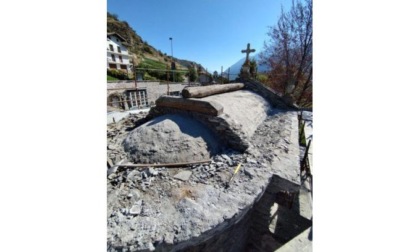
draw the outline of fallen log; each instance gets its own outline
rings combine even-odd
[[[204,101],[196,99],[187,99],[175,97],[167,96],[162,96],[156,100],[156,107],[165,107],[174,108],[182,110],[191,111],[214,116],[217,116],[223,113],[223,106],[218,103],[214,101]]]
[[[205,86],[195,87],[187,87],[182,90],[182,96],[185,98],[200,98],[216,94],[224,93],[239,90],[243,88],[245,84],[239,83],[233,83],[231,84],[222,84]]]

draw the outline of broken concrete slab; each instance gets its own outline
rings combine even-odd
[[[183,171],[182,171],[175,175],[174,178],[184,181],[188,181],[190,177],[192,174],[192,172],[187,170]]]
[[[139,215],[141,212],[141,205],[137,204],[134,205],[130,208],[129,213],[132,215]]]

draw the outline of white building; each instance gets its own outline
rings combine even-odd
[[[130,62],[131,55],[129,53],[127,47],[127,41],[123,37],[116,33],[107,33],[107,69],[115,69],[124,70],[128,72],[132,72],[132,65]]]

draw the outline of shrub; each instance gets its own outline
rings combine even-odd
[[[146,52],[150,54],[153,54],[153,52],[150,47],[151,46],[145,45],[144,48],[144,52]]]
[[[143,78],[145,80],[156,80],[158,79],[152,76],[148,74],[150,73],[145,72]]]
[[[263,83],[267,83],[268,79],[267,75],[263,74],[257,74],[257,78],[256,79],[261,82]]]
[[[128,80],[129,78],[129,77],[125,71],[117,69],[107,69],[107,75],[111,76],[120,80]]]

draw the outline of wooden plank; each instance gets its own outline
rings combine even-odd
[[[243,88],[245,84],[239,83],[231,83],[233,84],[214,85],[195,87],[187,87],[182,90],[182,96],[185,98],[200,98],[216,94],[224,93],[239,90]]]
[[[217,116],[223,113],[223,106],[218,103],[214,101],[204,101],[197,99],[187,99],[178,97],[166,96],[161,96],[156,102],[156,107],[163,107],[174,108],[182,110],[196,112],[204,114],[212,115],[213,116]]]

